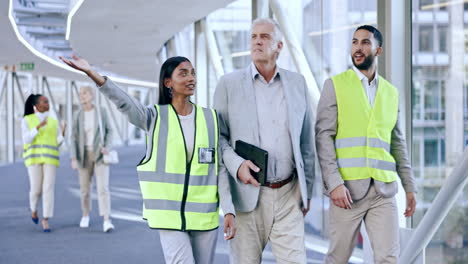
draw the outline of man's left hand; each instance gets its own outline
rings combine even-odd
[[[414,192],[407,192],[406,195],[406,209],[404,213],[405,218],[406,217],[409,217],[413,215],[415,211],[416,205],[416,201],[415,197]]]
[[[229,213],[224,216],[224,238],[225,240],[229,240],[235,237],[236,230],[235,225],[235,218],[233,214]]]
[[[310,199],[308,199],[307,202],[307,206],[303,206],[302,211],[304,216],[307,214],[310,209]]]

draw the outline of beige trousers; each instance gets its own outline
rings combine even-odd
[[[336,206],[332,203],[330,209],[329,221],[330,225],[330,246],[325,261],[328,264],[336,264],[347,263],[356,244],[357,236],[363,220],[368,234],[373,251],[375,264],[392,263],[397,263],[399,254],[399,244],[397,207],[395,197],[387,198],[383,198],[376,192],[374,184],[371,184],[368,194],[361,200],[352,204],[352,209],[343,209]]]
[[[248,213],[236,212],[236,224],[237,230],[235,238],[229,241],[231,251],[230,258],[230,263],[234,264],[241,263],[252,264],[261,263],[262,253],[268,241],[270,241],[273,253],[278,264],[285,263],[306,263],[306,255],[304,237],[304,218],[301,209],[301,198],[299,184],[295,180],[277,189],[272,189],[268,187],[261,187],[260,191],[258,204],[254,211]]]
[[[102,163],[98,164],[95,161],[94,155],[92,151],[85,150],[85,161],[84,163],[85,167],[79,169],[79,177],[81,197],[81,205],[82,211],[84,215],[88,215],[91,210],[92,205],[90,197],[91,192],[92,178],[93,174],[96,173],[96,186],[98,198],[99,213],[101,217],[102,216],[109,217],[110,213],[111,204],[110,203],[109,180],[109,166]]]
[[[54,207],[54,194],[55,184],[56,170],[56,166],[48,164],[34,164],[27,167],[30,183],[30,191],[29,195],[30,201],[30,208],[32,212],[36,212],[39,199],[42,193],[43,213],[43,217],[48,218],[53,217]]]
[[[160,238],[166,264],[209,264],[213,263],[214,259],[217,240],[218,229],[208,231],[187,231],[187,232],[168,230],[159,230]]]

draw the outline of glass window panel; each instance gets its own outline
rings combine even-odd
[[[437,140],[433,139],[427,139],[425,140],[424,141],[424,165],[427,166],[437,166],[438,164],[438,144]]]
[[[446,11],[447,9],[447,3],[451,1],[447,0],[438,0],[438,1],[440,5],[439,9],[443,11]]]
[[[423,25],[425,26],[420,26],[419,31],[419,51],[432,52],[433,50],[433,26],[431,25]]]
[[[434,0],[420,0],[419,2],[419,6],[421,10],[428,10],[426,9],[431,7],[430,6],[434,4]],[[429,10],[431,10],[430,8]]]
[[[425,120],[438,120],[439,114],[439,103],[440,97],[438,84],[440,83],[437,81],[426,81],[424,88],[425,88],[424,101]]]
[[[464,111],[464,120],[467,121],[468,121],[468,83],[465,83],[464,98],[464,106],[465,104]],[[466,69],[465,71],[465,76],[466,74]]]
[[[440,141],[441,152],[440,150],[441,161],[442,165],[445,164],[445,154],[446,156],[445,147],[445,141],[446,140],[442,139]]]
[[[422,162],[421,161],[421,153],[420,155],[421,147],[420,140],[415,140],[417,139],[413,140],[412,149],[413,153],[412,158],[412,162],[414,174],[416,178],[417,178],[421,177],[421,173],[420,168]]]
[[[464,129],[465,136],[459,144],[467,144],[468,138],[468,101],[466,95],[468,91],[467,75],[468,69],[465,61],[463,66],[465,70],[465,81],[460,83],[460,79],[451,79],[454,74],[450,74],[453,61],[450,57],[452,50],[465,57],[468,50],[468,31],[465,23],[463,24],[465,37],[464,47],[452,46],[454,42],[450,38],[449,30],[451,26],[461,27],[452,23],[463,23],[465,14],[458,10],[465,8],[467,4],[462,1],[451,1],[443,0],[425,1],[416,1],[413,11],[413,39],[413,57],[418,59],[413,60],[412,89],[412,95],[422,99],[412,98],[412,104],[413,118],[412,123],[413,167],[415,174],[420,176],[417,182],[419,189],[417,196],[418,206],[413,222],[414,227],[418,225],[447,178],[453,170],[456,163],[452,144],[446,144],[447,130],[445,119],[447,105],[454,107],[455,103],[460,104],[460,101],[450,101],[450,97],[445,97],[456,85],[464,85],[464,99],[462,104],[455,106],[459,111],[463,111],[465,123],[450,124],[450,129]],[[467,212],[468,188],[465,188],[462,195],[457,198],[456,202],[430,242],[425,252],[427,264],[452,263],[465,263],[468,258],[467,253],[468,221]],[[442,54],[435,54],[431,57],[427,52],[442,52],[448,55],[448,63],[440,61]],[[447,7],[435,6],[429,9],[427,5],[450,3]],[[418,120],[418,113],[423,103],[423,118]],[[418,144],[422,144],[422,151],[418,151]],[[442,19],[448,13],[449,20]],[[434,12],[432,16],[428,16],[428,12]],[[424,164],[417,164],[418,159]]]
[[[439,26],[438,29],[439,52],[448,52],[447,45],[448,31],[448,27],[446,26]]]
[[[421,112],[421,87],[420,89],[421,82],[419,81],[415,81],[414,84],[412,92],[413,93],[412,97],[413,113],[413,119],[420,120],[421,118],[422,113]]]
[[[445,80],[441,80],[440,83],[441,91],[440,100],[440,104],[441,106],[439,110],[440,110],[440,120],[445,120],[445,96],[446,82]]]
[[[251,15],[252,11],[251,6],[251,0],[239,0],[233,2],[226,7],[218,10],[212,13],[207,17],[207,21],[214,33],[224,70],[227,73],[246,67],[250,62],[250,55],[249,51],[250,41],[250,35]]]

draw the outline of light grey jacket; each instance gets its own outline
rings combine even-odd
[[[129,122],[145,131],[149,135],[153,135],[154,123],[156,122],[158,114],[154,106],[145,106],[122,90],[114,83],[110,79],[106,78],[107,79],[103,86],[99,87],[99,91],[113,102],[116,106],[118,110],[128,117]],[[226,173],[223,172],[223,168],[219,168],[218,173],[218,192],[221,208],[225,214],[231,213],[235,216],[234,208],[229,188],[229,182]],[[151,149],[147,147],[147,151],[146,155],[149,156]]]
[[[231,191],[236,210],[243,212],[253,211],[257,205],[260,189],[250,184],[245,184],[237,179],[237,171],[244,159],[237,155],[233,148],[237,140],[241,140],[259,147],[259,134],[257,108],[250,66],[246,68],[223,76],[218,83],[214,98],[214,108],[218,111],[219,126],[221,135],[219,142],[223,157],[223,165],[227,167],[227,171],[230,175]],[[289,130],[291,138],[294,160],[299,182],[303,205],[307,205],[307,199],[311,199],[314,179],[314,170],[313,121],[308,90],[305,80],[302,75],[279,68],[280,77],[283,86],[287,105]]]
[[[349,190],[352,198],[355,202],[361,199],[367,194],[372,180],[368,179],[345,181],[343,180],[339,171],[336,159],[336,154],[334,141],[337,133],[337,120],[338,112],[335,89],[332,81],[328,78],[325,82],[318,105],[315,129],[317,153],[321,168],[324,186],[324,193],[327,195],[337,187],[343,183]],[[416,187],[407,153],[405,138],[399,124],[400,121],[398,117],[396,125],[392,131],[390,148],[390,152],[396,162],[397,173],[401,179],[404,188],[406,192],[416,192]],[[397,182],[387,183],[378,181],[374,181],[377,193],[384,197],[393,197],[397,192]]]
[[[70,154],[72,159],[76,159],[80,168],[84,168],[85,137],[84,126],[84,114],[81,108],[74,116],[73,120],[73,124],[71,136],[71,141]],[[108,120],[107,112],[101,106],[101,119],[103,130],[104,140],[104,144],[102,144],[99,130],[97,110],[95,107],[95,126],[94,124],[95,130],[94,136],[93,147],[94,157],[96,157],[96,163],[101,163],[103,158],[101,151],[102,147],[108,148],[111,146],[112,134],[112,129],[110,124]]]

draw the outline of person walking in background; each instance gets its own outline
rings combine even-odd
[[[41,224],[44,232],[51,232],[48,220],[53,217],[54,211],[54,200],[56,169],[59,165],[59,147],[63,140],[63,136],[65,132],[65,122],[60,127],[57,120],[49,115],[49,105],[48,98],[39,94],[31,94],[27,99],[25,103],[24,117],[22,121],[22,135],[24,147],[23,158],[28,171],[30,186],[29,198],[32,221],[37,225],[39,221],[38,210],[38,202],[42,194],[43,212]]]
[[[214,99],[214,108],[218,111],[220,127],[220,146],[223,156],[222,162],[228,169],[238,226],[236,238],[230,243],[231,251],[231,263],[261,263],[262,252],[269,241],[277,263],[306,263],[304,235],[304,217],[310,209],[310,200],[312,196],[314,173],[313,122],[307,85],[303,76],[280,68],[276,62],[283,46],[281,32],[277,23],[271,19],[256,19],[251,26],[250,51],[252,63],[244,69],[224,75],[220,80],[216,89]],[[268,152],[267,180],[262,185],[252,176],[251,171],[259,172],[259,168],[254,163],[239,156],[234,150],[237,139],[259,147]]]
[[[325,263],[347,263],[355,246],[357,236],[363,220],[374,252],[374,263],[398,263],[399,249],[399,229],[396,200],[394,196],[397,192],[396,176],[400,177],[406,194],[407,206],[404,215],[409,218],[415,211],[416,202],[414,194],[416,187],[406,149],[405,138],[399,124],[398,113],[399,98],[397,88],[377,74],[377,58],[382,52],[383,39],[381,32],[372,26],[365,25],[357,28],[353,36],[351,47],[352,68],[325,81],[318,107],[315,130],[317,151],[322,172],[325,191],[330,197],[331,201],[329,217],[330,243]]]
[[[224,213],[224,227],[225,239],[231,239],[235,236],[234,211],[229,190],[229,184],[224,166],[218,167],[218,124],[215,111],[195,105],[189,101],[196,88],[195,69],[186,57],[173,57],[166,60],[161,67],[159,82],[159,103],[147,108],[123,91],[107,77],[103,77],[92,69],[86,60],[73,56],[73,60],[61,59],[68,65],[87,74],[98,86],[100,91],[114,103],[121,112],[127,116],[130,122],[147,132],[147,147],[146,154],[137,167],[144,205],[143,214],[150,228],[158,229],[166,263],[213,263],[217,239],[219,221],[218,208],[220,203]]]
[[[103,162],[103,154],[107,154],[112,140],[112,129],[108,119],[106,111],[101,106],[100,111],[100,116],[94,104],[94,89],[88,85],[80,88],[80,94],[81,108],[74,117],[71,138],[71,147],[70,151],[72,168],[79,171],[80,197],[81,201],[82,217],[79,225],[82,228],[88,228],[90,219],[89,214],[92,206],[91,195],[92,177],[95,172],[95,177],[99,209],[99,215],[103,217],[103,231],[107,232],[115,228],[110,219],[111,205],[109,186],[109,166]],[[104,141],[103,143],[99,135],[102,126]]]

